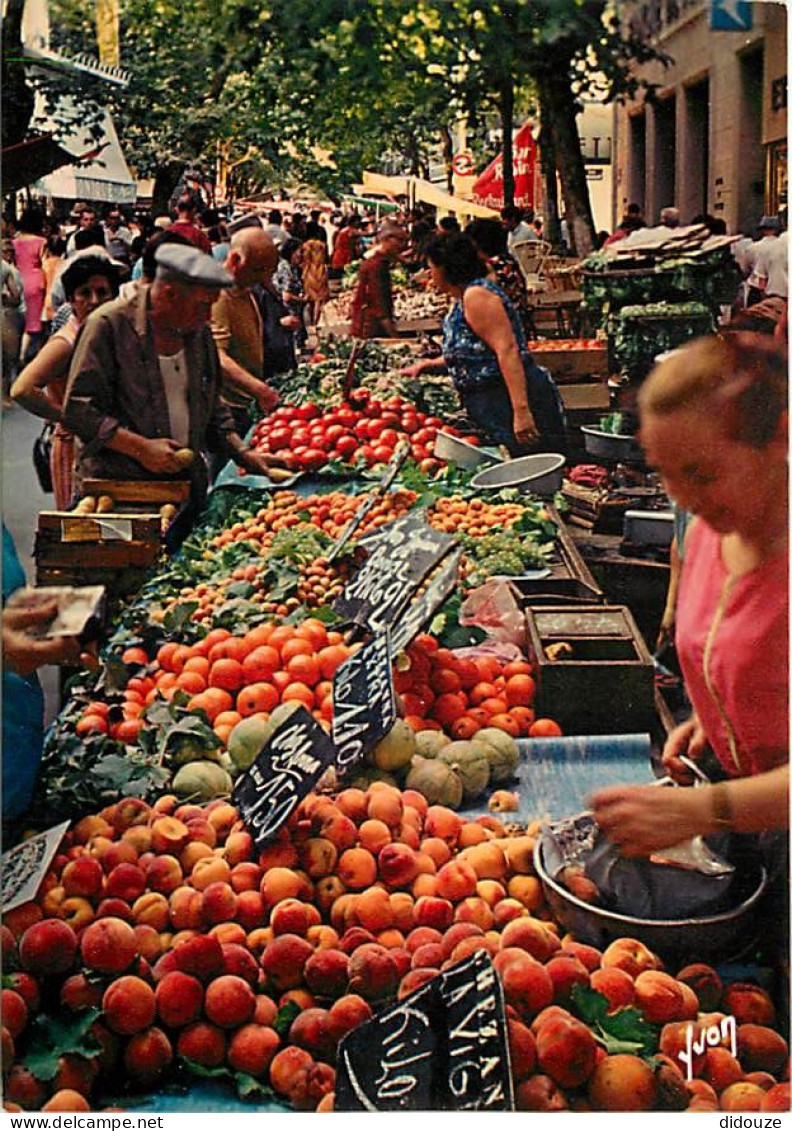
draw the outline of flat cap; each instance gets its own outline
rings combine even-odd
[[[781,224],[778,217],[769,215],[762,216],[758,225],[758,229],[764,229],[779,232],[781,229]]]
[[[173,243],[160,245],[155,254],[155,262],[157,266],[157,278],[168,279],[190,284],[221,288],[233,286],[233,278],[217,260],[196,248]]]

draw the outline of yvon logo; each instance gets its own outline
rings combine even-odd
[[[686,1026],[685,1037],[686,1048],[678,1052],[678,1058],[685,1066],[687,1080],[691,1081],[693,1077],[693,1061],[694,1055],[702,1055],[708,1047],[716,1047],[721,1045],[728,1039],[730,1043],[731,1054],[737,1058],[737,1048],[736,1021],[732,1015],[722,1018],[720,1022],[701,1029],[696,1040],[695,1038],[697,1026],[691,1023]]]

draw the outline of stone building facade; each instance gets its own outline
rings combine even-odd
[[[658,223],[660,209],[671,204],[679,208],[683,224],[704,211],[724,219],[729,232],[752,231],[761,215],[787,211],[787,27],[786,4],[759,0],[653,0],[628,6],[633,26],[673,60],[667,67],[656,61],[636,68],[639,76],[657,84],[657,98],[653,105],[640,98],[614,109],[615,169],[613,199],[614,225],[630,201],[642,205],[648,223]]]

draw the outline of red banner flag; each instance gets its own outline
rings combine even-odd
[[[537,148],[533,138],[531,124],[526,122],[515,135],[513,141],[513,168],[515,185],[514,200],[515,205],[522,208],[532,208],[536,206],[535,191]],[[503,157],[502,153],[496,157],[479,177],[473,186],[473,200],[482,205],[499,210],[504,207],[503,184]]]

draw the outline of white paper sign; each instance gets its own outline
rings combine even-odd
[[[0,857],[0,889],[2,902],[1,909],[4,914],[35,898],[42,881],[70,823],[67,821],[42,833],[21,842]]]

